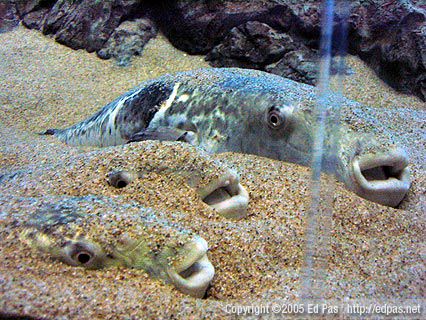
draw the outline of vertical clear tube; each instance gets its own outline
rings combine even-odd
[[[305,254],[301,282],[300,296],[305,302],[312,301],[321,301],[328,298],[326,279],[326,274],[328,266],[328,253],[330,249],[329,237],[332,225],[333,203],[335,180],[322,176],[322,172],[334,173],[336,166],[335,161],[339,144],[339,113],[341,101],[342,79],[336,79],[339,84],[336,92],[332,93],[330,88],[331,68],[332,64],[338,62],[333,69],[337,71],[338,78],[342,76],[345,68],[344,57],[346,50],[346,20],[349,8],[345,1],[323,0],[322,29],[320,52],[319,77],[317,88],[317,103],[314,111],[316,116],[315,135],[311,166],[312,170],[310,209],[306,216],[305,243]],[[333,44],[337,47],[337,58],[332,60]]]

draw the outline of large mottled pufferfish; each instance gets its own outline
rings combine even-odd
[[[316,98],[314,87],[260,71],[234,68],[211,68],[165,76],[144,83],[107,105],[91,117],[67,129],[49,129],[44,134],[52,134],[65,143],[72,145],[108,146],[143,140],[172,140],[185,141],[202,148],[211,153],[236,152],[252,154],[303,165],[310,165],[312,156],[316,123],[314,109]],[[406,152],[396,144],[384,126],[369,115],[368,108],[345,98],[341,110],[340,131],[330,130],[325,131],[325,142],[330,141],[333,135],[340,135],[339,148],[324,147],[323,167],[332,172],[351,190],[363,198],[388,206],[396,207],[402,201],[410,186],[410,175]]]

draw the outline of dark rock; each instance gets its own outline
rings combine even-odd
[[[132,56],[136,55],[140,55],[147,42],[157,34],[157,30],[152,21],[148,19],[139,19],[132,21],[125,21],[117,27],[104,46],[101,50],[97,52],[98,56],[104,59],[115,58],[120,66],[125,66],[129,64]]]
[[[292,37],[296,46],[305,47],[303,51],[285,55],[294,61],[282,61],[274,67],[266,68],[277,73],[282,69],[284,75],[290,72],[288,68],[295,65],[294,59],[299,60],[299,65],[306,77],[310,78],[312,66],[307,50],[318,50],[321,17],[320,6],[321,1],[262,0],[244,1],[185,1],[173,0],[155,5],[156,18],[161,29],[176,47],[189,53],[202,54],[210,52],[206,58],[215,66],[225,65],[261,69],[263,64],[254,54],[257,48],[261,51],[263,46],[254,42],[244,43],[249,38],[242,28],[248,21],[257,21],[268,25],[279,33],[284,33]],[[414,94],[425,100],[425,77],[426,6],[423,1],[398,0],[392,1],[382,0],[360,1],[350,1],[351,11],[349,22],[349,53],[358,55],[372,67],[382,79],[397,90]],[[336,16],[335,30],[339,29],[341,17]],[[241,52],[242,48],[251,50],[249,52]],[[267,30],[264,36],[268,37]]]
[[[283,0],[265,1],[261,0],[245,1],[186,1],[172,0],[155,6],[157,22],[173,44],[180,49],[195,54],[209,53],[207,58],[215,66],[223,65],[262,69],[263,65],[253,52],[263,50],[262,44],[244,43],[249,38],[241,26],[250,21],[257,21],[268,25],[279,33],[284,33],[292,37],[296,46],[303,46],[309,50],[318,50],[321,16],[320,1],[299,1]],[[394,88],[400,91],[412,93],[426,101],[424,80],[426,72],[425,62],[426,50],[426,6],[424,1],[397,0],[393,1],[381,0],[362,1],[350,1],[349,38],[349,53],[358,55],[372,67],[381,78]],[[311,69],[308,55],[305,49],[300,52],[285,55],[300,61],[299,67]],[[278,68],[271,67],[267,69],[276,71],[283,70],[283,76],[289,72],[286,66],[294,65],[296,61],[281,61]],[[335,30],[339,30],[341,17],[336,17]],[[248,48],[250,52],[239,52],[243,48]],[[309,79],[311,73],[307,72]]]
[[[281,33],[264,23],[255,21],[251,22],[247,22],[240,26],[233,28],[225,39],[220,44],[213,48],[206,57],[210,64],[217,67],[232,67],[253,68],[263,70],[289,78],[293,80],[310,84],[315,84],[317,75],[318,61],[316,50],[309,49],[299,42],[293,40],[291,36],[285,33]]]
[[[30,29],[41,29],[43,25],[45,18],[50,10],[45,8],[46,9],[39,9],[41,10],[31,12],[25,15],[22,21],[24,26]]]
[[[318,55],[311,50],[305,49],[299,49],[287,53],[276,63],[266,66],[265,71],[286,77],[296,81],[314,85],[316,84],[317,77],[318,71]]]
[[[284,55],[282,59],[275,63],[269,65],[265,67],[265,71],[286,77],[296,81],[314,85],[317,83],[319,71],[319,54],[314,50],[303,48],[292,51]],[[331,63],[329,71],[331,75],[341,74],[346,75],[350,75],[354,73],[352,69],[344,65],[340,66],[339,62],[340,60],[336,57],[331,59]]]
[[[276,61],[286,53],[295,49],[295,45],[292,37],[284,33],[279,33],[268,25],[257,21],[249,22],[232,29],[223,42],[212,49],[205,59],[210,61],[213,66],[232,66],[246,64],[258,68],[270,63]]]
[[[51,8],[56,1],[57,0],[16,0],[16,6],[18,13],[21,18],[21,19],[27,14],[31,12],[36,11],[43,9]]]
[[[56,40],[75,49],[84,48],[90,52],[99,50],[99,55],[104,57],[113,56],[117,58],[123,53],[123,61],[128,60],[128,55],[141,53],[138,47],[146,44],[144,31],[113,31],[124,22],[151,17],[175,47],[192,54],[208,54],[207,59],[215,66],[234,66],[263,69],[289,76],[311,83],[313,56],[318,49],[320,36],[320,0],[299,1],[289,0],[222,0],[218,1],[204,0],[171,0],[165,1],[143,0],[17,0],[0,2],[0,30],[5,30],[18,24],[19,16],[27,27],[40,29],[46,34],[52,34]],[[349,29],[348,37],[349,53],[358,55],[372,67],[380,77],[395,89],[416,95],[426,101],[426,6],[424,0],[359,0],[350,2]],[[335,20],[335,31],[340,30],[342,18],[338,13]],[[106,44],[113,32],[114,38]],[[342,40],[337,38],[335,46]]]
[[[111,19],[111,2],[93,1],[88,0],[76,1],[59,0],[52,9],[47,17],[43,27],[43,33],[48,34],[55,34],[55,39],[59,42],[64,44],[74,49],[80,49],[84,48],[91,52],[101,48],[104,43],[117,25],[119,24],[119,20],[114,17]]]
[[[230,67],[253,68],[262,70],[289,78],[296,81],[305,83],[315,85],[318,76],[319,62],[319,56],[316,49],[308,48],[299,41],[295,41],[290,35],[278,31],[263,23],[255,21],[244,23],[243,25],[233,28],[223,42],[215,47],[207,54],[206,59],[212,65],[216,67]],[[330,73],[337,74],[337,63],[332,63]],[[340,71],[346,74],[350,74],[352,70],[347,69]]]
[[[90,52],[101,49],[115,29],[127,17],[131,17],[138,6],[139,0],[110,0],[104,1],[82,0],[76,0],[72,1],[66,0],[59,0],[54,5],[45,19],[42,29],[43,33],[48,34],[54,34],[56,40],[74,49],[85,49]]]
[[[20,20],[16,8],[15,3],[11,1],[1,1],[0,4],[0,33],[9,31],[18,25]]]
[[[239,0],[229,1],[186,1],[173,0],[154,3],[152,8],[157,23],[175,47],[192,54],[203,54],[207,53],[223,40],[232,28],[240,26],[249,21],[256,21],[265,23],[274,28],[283,31],[288,31],[294,28],[299,28],[305,24],[304,20],[300,19],[288,4],[292,2],[288,0],[262,1],[263,0],[246,1]],[[309,6],[296,4],[302,12],[304,7],[309,7],[311,11],[321,1],[311,1]],[[307,14],[302,18],[309,20],[313,18]],[[307,25],[305,29],[310,29]]]
[[[426,69],[426,5],[416,7],[411,1],[405,0],[398,1],[389,1],[383,4],[384,1],[375,1],[363,6],[356,7],[352,12],[350,19],[350,51],[358,55],[387,83],[394,88],[402,92],[415,94],[426,101],[425,87]]]

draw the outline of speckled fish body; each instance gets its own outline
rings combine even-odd
[[[0,193],[18,195],[39,195],[44,193],[55,194],[63,194],[83,196],[91,194],[103,194],[107,192],[117,196],[122,196],[138,201],[144,205],[148,205],[149,201],[142,195],[147,193],[140,185],[146,177],[159,175],[166,184],[181,186],[179,190],[170,188],[166,191],[160,185],[157,190],[165,199],[172,192],[181,196],[182,202],[193,194],[200,200],[226,218],[239,219],[246,216],[249,198],[247,191],[240,183],[239,175],[225,164],[214,159],[204,151],[191,145],[177,142],[144,141],[140,143],[115,146],[82,154],[82,155],[66,158],[50,167],[44,166],[34,167],[28,170],[0,174]]]
[[[145,83],[106,106],[89,119],[64,130],[47,130],[63,141],[72,145],[84,145],[105,146],[125,143],[129,141],[153,139],[166,140],[184,140],[211,152],[224,152],[229,151],[253,154],[309,166],[311,160],[316,122],[314,111],[316,97],[314,88],[284,78],[259,71],[232,68],[215,69],[211,68],[165,76]],[[343,99],[340,127],[329,127],[325,133],[324,168],[335,173],[349,188],[364,198],[386,205],[395,206],[399,204],[409,189],[410,183],[407,155],[396,143],[385,127],[369,116],[368,108],[350,100]],[[327,145],[336,134],[341,138],[337,151]],[[335,98],[332,94],[329,98],[331,106]]]
[[[72,266],[84,267],[90,269],[98,269],[118,266],[145,270],[151,276],[162,279],[174,285],[182,292],[198,297],[202,297],[214,275],[214,269],[207,257],[208,246],[206,241],[175,223],[171,223],[163,213],[134,203],[125,203],[105,197],[99,196],[72,197],[66,196],[46,196],[42,198],[34,197],[0,197],[2,233],[16,234],[28,245],[49,256]],[[183,276],[185,270],[190,270]],[[23,205],[27,210],[22,211]]]

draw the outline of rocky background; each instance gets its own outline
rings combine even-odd
[[[233,1],[221,0],[187,1],[115,0],[0,0],[0,31],[7,31],[22,22],[28,28],[37,29],[74,49],[85,49],[90,52],[95,52],[103,59],[115,58],[120,65],[127,65],[133,55],[139,55],[148,41],[161,31],[175,47],[191,54],[203,54],[212,66],[233,66],[258,69],[281,75],[304,83],[315,84],[316,79],[320,28],[321,8],[319,0],[294,1],[290,0],[273,0]],[[387,83],[396,90],[416,95],[426,102],[426,2],[422,0],[359,0],[350,2],[348,25],[348,52],[361,58]],[[341,30],[342,18],[338,13],[335,18],[335,31]]]

